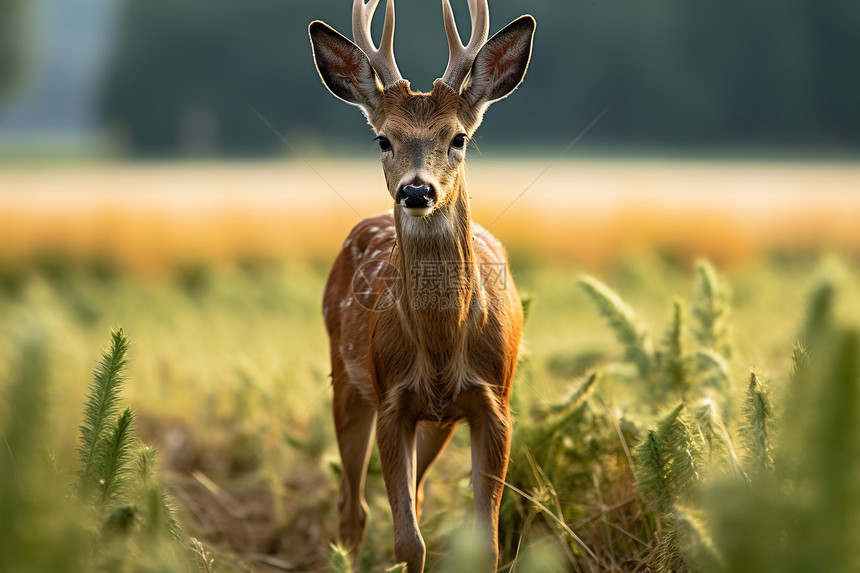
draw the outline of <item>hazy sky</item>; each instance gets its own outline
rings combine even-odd
[[[43,135],[87,135],[95,126],[99,82],[112,39],[117,10],[121,3],[114,0],[29,0],[30,19],[27,23],[31,31],[29,74],[22,86],[0,109],[0,137],[20,136],[22,132],[37,132]]]

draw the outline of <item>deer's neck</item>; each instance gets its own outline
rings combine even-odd
[[[400,302],[404,314],[410,322],[410,326],[422,345],[432,353],[447,353],[452,341],[461,335],[463,322],[467,319],[472,301],[478,287],[477,272],[471,232],[471,214],[464,174],[461,169],[452,200],[425,218],[413,218],[395,208],[395,224],[397,236],[397,259],[400,273],[404,280],[404,292]]]

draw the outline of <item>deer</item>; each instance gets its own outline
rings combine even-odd
[[[524,314],[502,244],[472,219],[465,172],[466,148],[490,104],[510,95],[523,80],[529,64],[536,22],[530,14],[519,17],[488,40],[489,8],[486,0],[468,0],[472,27],[469,43],[462,44],[449,0],[442,0],[443,18],[449,49],[448,65],[429,93],[414,92],[400,74],[393,54],[394,0],[387,0],[382,33],[378,48],[371,37],[371,20],[380,0],[354,0],[352,15],[353,42],[320,20],[309,24],[314,63],[325,87],[336,97],[361,109],[376,136],[387,190],[394,204],[390,212],[361,220],[349,233],[328,275],[323,298],[323,316],[330,343],[334,425],[342,463],[342,479],[338,496],[338,540],[358,558],[369,512],[364,489],[374,430],[393,522],[395,559],[413,573],[424,570],[426,549],[419,527],[427,470],[445,448],[459,422],[466,421],[470,427],[472,487],[476,528],[485,547],[488,569],[495,572],[498,562],[498,517],[510,452],[512,425],[509,399],[519,354]],[[356,277],[369,290],[356,289]]]

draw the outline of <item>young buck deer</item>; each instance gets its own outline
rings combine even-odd
[[[383,473],[393,517],[395,557],[413,573],[423,571],[426,550],[419,528],[425,471],[449,441],[459,420],[467,420],[471,431],[472,479],[476,520],[486,538],[490,563],[494,571],[498,560],[498,515],[511,442],[509,396],[515,372],[523,320],[522,308],[501,243],[472,221],[465,175],[465,149],[490,103],[507,96],[522,82],[530,58],[535,20],[523,15],[487,41],[489,22],[487,0],[469,0],[473,32],[467,46],[461,44],[449,0],[441,2],[450,52],[447,69],[429,93],[413,92],[398,70],[393,54],[394,0],[388,0],[380,46],[376,48],[370,34],[371,19],[379,0],[354,0],[352,25],[355,44],[319,20],[308,27],[316,66],[325,85],[336,97],[361,108],[377,136],[387,188],[395,204],[391,212],[360,221],[353,229],[330,270],[323,301],[323,312],[329,337],[334,395],[333,412],[344,472],[339,495],[339,538],[357,554],[363,541],[367,511],[364,489],[374,421]]]

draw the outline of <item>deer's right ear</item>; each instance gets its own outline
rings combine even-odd
[[[359,106],[369,118],[384,93],[366,54],[355,44],[326,24],[320,21],[314,21],[308,26],[316,67],[324,84],[338,98],[350,104]]]

